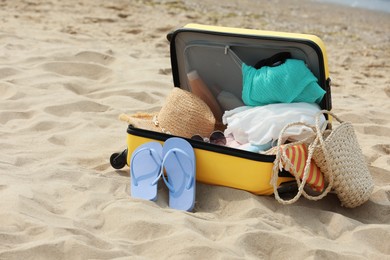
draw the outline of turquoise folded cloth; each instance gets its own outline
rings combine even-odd
[[[284,64],[274,67],[265,66],[257,70],[253,67],[249,66],[244,63],[242,64],[243,82],[242,101],[248,106],[259,106],[276,103],[289,103],[300,102],[315,103],[319,104],[326,92],[317,84],[318,80],[308,68],[302,60],[292,59],[287,59]]]

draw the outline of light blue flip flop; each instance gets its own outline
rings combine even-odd
[[[195,201],[196,178],[195,159],[194,151],[191,145],[184,139],[176,137],[173,137],[166,140],[163,147],[163,156],[162,167],[166,169],[167,179],[163,174],[163,179],[169,190],[169,206],[172,208],[181,210],[190,211],[193,209]]]
[[[131,188],[131,196],[137,198],[154,201],[157,197],[157,184],[160,177],[162,173],[161,167],[162,161],[162,147],[160,143],[156,142],[149,142],[139,146],[133,153],[130,162]]]

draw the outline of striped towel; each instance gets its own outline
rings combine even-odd
[[[306,165],[306,161],[308,156],[308,152],[306,144],[300,144],[298,145],[294,145],[286,149],[286,156],[290,159],[292,166],[300,179],[303,179],[304,169]],[[322,192],[324,188],[324,177],[322,173],[318,167],[312,158],[310,165],[309,175],[307,181],[310,185],[313,190],[320,192]],[[282,162],[284,169],[288,171],[293,175],[294,170],[290,169],[286,164],[286,162]]]

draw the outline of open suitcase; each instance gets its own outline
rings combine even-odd
[[[206,85],[211,84],[220,86],[225,90],[239,97],[241,96],[242,77],[239,59],[247,64],[252,65],[275,54],[288,51],[294,59],[303,60],[311,71],[318,79],[318,83],[326,92],[320,104],[321,109],[331,110],[331,101],[330,82],[325,47],[321,39],[313,35],[277,32],[201,25],[197,24],[189,24],[169,34],[167,38],[170,42],[171,60],[174,86],[191,91],[187,76],[188,72],[195,70],[201,75]],[[269,195],[273,193],[273,187],[270,183],[275,156],[261,154],[233,148],[187,139],[194,149],[196,158],[196,177],[199,182],[230,187],[244,190],[261,195]],[[127,129],[127,149],[121,153],[113,153],[110,159],[112,167],[119,169],[129,164],[132,152],[140,145],[150,141],[158,141],[163,142],[172,135],[142,129],[129,125]],[[287,172],[280,172],[278,180],[279,187],[289,187],[288,183],[295,179]]]

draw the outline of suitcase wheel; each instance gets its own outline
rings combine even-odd
[[[123,152],[119,153],[113,153],[110,158],[110,163],[113,168],[118,169],[122,169],[127,163],[127,150],[126,148]]]

